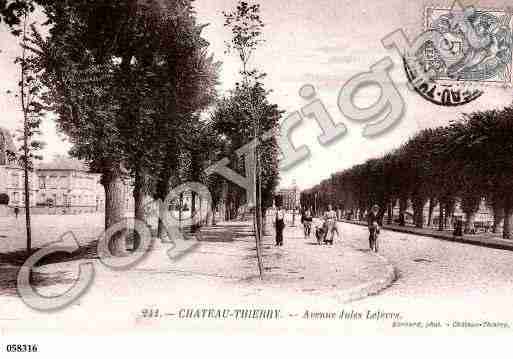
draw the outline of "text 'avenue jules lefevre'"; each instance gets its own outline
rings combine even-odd
[[[352,320],[397,320],[401,319],[401,314],[397,312],[387,312],[380,310],[367,310],[363,311],[347,310],[342,310],[338,312],[324,312],[310,311],[306,310],[301,318],[306,319],[313,319]]]

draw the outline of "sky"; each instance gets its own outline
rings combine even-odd
[[[299,96],[299,88],[308,83],[316,88],[318,97],[325,105],[335,122],[344,123],[348,130],[347,134],[328,146],[321,146],[316,138],[322,133],[315,121],[307,118],[292,132],[291,137],[295,146],[306,145],[310,151],[309,158],[291,169],[281,172],[280,187],[287,187],[295,183],[302,189],[311,187],[334,173],[383,154],[399,146],[421,129],[445,124],[460,117],[462,112],[471,112],[479,109],[500,108],[512,104],[512,89],[486,87],[484,96],[469,104],[454,108],[433,105],[408,89],[400,58],[395,51],[386,49],[380,44],[383,37],[398,29],[403,29],[412,39],[423,30],[424,10],[430,3],[424,0],[384,0],[378,1],[350,0],[260,0],[266,42],[258,49],[251,64],[267,74],[265,84],[268,89],[272,89],[271,100],[288,114],[299,110],[308,103]],[[394,64],[391,76],[406,104],[405,112],[398,125],[381,136],[369,139],[362,136],[363,123],[356,122],[344,117],[337,107],[337,100],[340,90],[347,80],[358,74],[369,71],[371,66],[386,57],[390,57]],[[220,75],[220,93],[230,89],[239,78],[240,66],[235,55],[225,54],[225,42],[229,40],[230,34],[223,26],[224,20],[221,12],[233,9],[237,0],[195,0],[199,22],[209,24],[202,33],[210,43],[209,50],[222,65]],[[19,127],[21,120],[17,100],[7,93],[7,89],[15,90],[18,73],[12,61],[17,49],[12,37],[3,28],[0,37],[0,65],[3,71],[0,93],[1,126],[13,130]],[[56,133],[55,126],[51,118],[46,118],[42,124],[43,139],[48,143],[43,156],[50,158],[55,154],[65,154],[69,148],[64,136]],[[376,86],[360,90],[355,97],[355,103],[362,107],[369,106],[379,99],[380,91]],[[506,7],[508,0],[480,0],[476,7]],[[450,8],[452,1],[441,1],[435,3]]]

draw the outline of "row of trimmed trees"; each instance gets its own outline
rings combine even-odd
[[[370,159],[364,163],[334,174],[316,186],[302,193],[302,205],[322,208],[330,203],[344,210],[362,213],[374,204],[378,204],[391,221],[393,208],[399,203],[400,224],[405,225],[406,211],[410,203],[413,209],[413,222],[418,227],[423,227],[426,222],[424,208],[428,204],[429,211],[427,222],[431,225],[433,211],[438,205],[440,214],[439,229],[443,230],[452,216],[457,202],[465,214],[465,231],[472,232],[476,214],[484,198],[494,215],[494,233],[503,222],[503,237],[507,239],[511,238],[511,223],[513,212],[513,107],[507,107],[502,110],[490,110],[464,114],[460,120],[452,122],[446,126],[423,130],[400,147],[380,158]]]
[[[15,0],[0,2],[0,14],[16,36],[20,36],[19,28],[26,28],[28,18],[38,6],[47,16],[46,31],[49,35],[44,37],[36,26],[31,25],[29,33],[23,34],[24,48],[31,53],[31,74],[43,84],[44,90],[39,95],[47,111],[55,115],[58,129],[67,136],[72,145],[71,155],[88,163],[92,171],[101,173],[106,196],[105,229],[124,219],[125,190],[127,181],[132,184],[135,203],[135,218],[145,220],[145,197],[163,201],[173,188],[184,182],[192,181],[204,183],[211,191],[214,208],[222,201],[233,215],[246,199],[242,190],[216,173],[205,174],[206,168],[225,157],[230,157],[234,170],[245,176],[244,159],[234,155],[234,151],[268,129],[276,127],[281,113],[268,99],[268,94],[256,73],[249,74],[253,81],[245,81],[222,99],[218,98],[216,88],[220,66],[208,52],[208,43],[202,36],[203,25],[198,23],[191,0],[126,0],[106,1]],[[261,167],[259,187],[265,203],[269,202],[277,182],[278,170],[276,139],[272,138],[258,146]],[[252,21],[258,14],[259,8],[240,1],[233,14]],[[235,46],[245,36],[243,27],[231,26]],[[163,223],[159,221],[158,236],[164,234]],[[196,194],[192,194],[192,211],[196,206]],[[206,110],[211,110],[210,119],[203,115]],[[252,125],[257,119],[259,127]]]

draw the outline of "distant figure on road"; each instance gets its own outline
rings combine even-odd
[[[16,207],[15,206],[14,211],[16,219],[18,218],[19,213],[19,209],[20,208]]]
[[[378,205],[373,205],[370,211],[367,216],[367,220],[369,232],[369,244],[371,251],[378,252],[377,239],[378,235],[380,231],[380,218],[379,214],[380,208]]]
[[[463,237],[463,222],[462,220],[458,218],[454,227],[453,236]]]
[[[283,231],[285,227],[285,212],[280,205],[277,208],[275,221],[276,237],[276,246],[283,246]]]
[[[313,218],[311,208],[307,208],[303,213],[302,216],[301,221],[304,227],[304,232],[305,238],[310,237]]]
[[[332,244],[333,244],[334,236],[336,232],[336,234],[338,239],[340,239],[339,233],[336,224],[337,216],[336,212],[332,209],[332,204],[328,205],[328,210],[325,214],[324,217],[327,231],[326,236],[326,242]]]

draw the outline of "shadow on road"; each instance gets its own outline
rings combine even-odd
[[[0,295],[9,295],[13,296],[17,295],[17,276],[20,268],[18,267],[6,265],[0,265]],[[61,271],[49,274],[34,272],[32,277],[31,284],[36,287],[41,287],[50,286],[58,284],[72,284],[75,280],[68,277],[69,272]]]
[[[20,268],[31,255],[40,249],[37,248],[28,253],[24,250],[6,253],[0,253],[0,295],[16,295],[17,277]],[[72,261],[82,259],[97,259],[97,241],[93,241],[87,245],[82,247],[70,254],[65,252],[57,252],[49,255],[37,262],[35,267],[51,264]],[[64,284],[73,283],[73,279],[67,278],[68,272],[60,271],[49,274],[45,273],[39,273],[35,271],[33,273],[32,284],[37,287],[51,286],[57,284]]]

